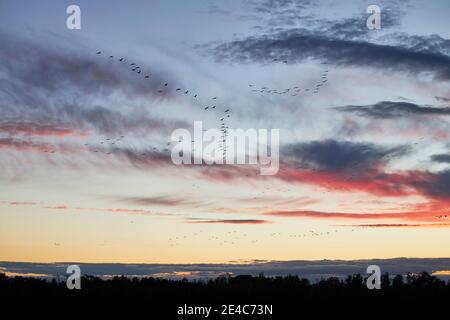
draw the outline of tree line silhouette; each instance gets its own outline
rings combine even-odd
[[[353,299],[405,300],[428,299],[443,299],[450,300],[450,280],[446,282],[427,273],[423,272],[416,274],[410,273],[405,276],[398,275],[393,277],[386,273],[381,278],[381,290],[369,290],[366,285],[366,278],[359,274],[346,276],[345,280],[333,277],[315,282],[311,282],[307,279],[294,276],[272,277],[243,275],[239,276],[221,276],[214,279],[199,281],[175,280],[147,277],[142,278],[119,276],[107,279],[87,275],[81,277],[81,290],[68,290],[65,281],[50,280],[17,276],[9,277],[4,274],[0,273],[0,296],[9,299],[120,299],[171,300],[190,301],[197,300],[208,301],[232,299],[275,300],[322,300],[337,299],[342,300]]]

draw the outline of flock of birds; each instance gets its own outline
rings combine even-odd
[[[325,69],[322,73],[320,78],[313,86],[309,87],[302,88],[301,85],[297,85],[287,88],[281,89],[270,88],[266,86],[260,87],[253,84],[248,84],[248,85],[252,92],[257,93],[272,94],[285,95],[289,95],[293,97],[300,95],[301,93],[305,93],[317,94],[322,87],[328,82],[328,78],[329,70]],[[281,61],[286,64],[289,62],[286,60]],[[323,61],[322,65],[327,65],[327,63]],[[276,59],[272,59],[275,62],[280,60]]]
[[[180,86],[164,81],[157,87],[157,93],[164,93],[168,92],[177,93],[181,95],[191,96],[201,105],[204,112],[215,112],[220,126],[221,138],[218,148],[222,153],[223,160],[225,160],[227,150],[226,145],[226,141],[228,134],[229,127],[228,122],[231,119],[232,107],[222,107],[216,102],[220,99],[216,96],[206,98],[206,101],[200,102],[202,95],[193,91],[191,88],[183,88]],[[109,59],[115,59],[129,68],[129,70],[141,77],[143,81],[151,78],[151,73],[144,70],[144,68],[131,61],[123,57],[116,58],[112,55],[106,55],[101,51],[97,51],[96,54],[105,56]],[[167,147],[161,151],[167,152],[170,151]],[[167,144],[168,147],[173,142],[169,141]],[[156,146],[152,148],[156,151]],[[195,152],[195,147],[191,151]]]
[[[202,95],[189,88],[184,88],[168,82],[163,81],[154,89],[161,94],[170,92],[192,97],[201,107],[204,112],[215,112],[221,133],[221,138],[217,149],[221,153],[223,161],[225,163],[227,151],[226,140],[229,134],[229,121],[231,120],[232,108],[230,107],[219,106],[218,102],[219,98],[216,96],[207,97],[206,100],[201,101]],[[88,150],[94,153],[102,153],[107,155],[111,155],[118,151],[123,151],[124,145],[122,142],[125,136],[121,135],[120,137],[110,137],[97,142],[83,144]],[[249,84],[253,92],[280,94],[290,94],[292,97],[298,95],[301,91],[305,92],[318,93],[320,89],[328,80],[327,78],[329,70],[324,70],[318,83],[312,88],[305,88],[303,89],[298,86],[287,88],[283,90],[271,89],[264,87],[257,89],[255,85]],[[145,81],[152,78],[152,74],[136,63],[128,60],[124,57],[116,57],[97,50],[96,55],[105,57],[109,60],[116,60]],[[151,146],[147,149],[142,151],[136,151],[135,154],[143,157],[148,156],[155,152],[162,153],[170,153],[170,146],[176,142],[168,141],[164,147],[158,146]],[[59,150],[54,146],[49,146],[42,151],[49,154],[54,154]],[[273,61],[287,64],[288,61],[275,58]],[[193,146],[190,152],[196,152]]]
[[[214,243],[218,245],[242,245],[242,242],[246,241],[251,244],[257,244],[262,243],[261,238],[254,239],[247,233],[241,233],[237,231],[230,231],[222,236],[212,235],[208,235],[202,230],[189,234],[173,236],[168,238],[169,246],[172,247],[176,247],[183,246],[188,241],[203,241],[206,236],[206,241]],[[299,238],[308,239],[306,238],[315,239],[330,236],[342,232],[342,230],[335,229],[328,231],[324,231],[320,232],[312,229],[301,233],[287,234],[279,232],[274,233],[270,233],[262,238],[269,241],[286,238],[293,240],[294,238],[301,239]],[[368,227],[362,226],[357,228],[351,228],[349,232],[354,232],[358,229],[368,229]]]
[[[225,163],[227,149],[226,142],[229,132],[229,121],[231,120],[232,108],[228,106],[227,107],[219,106],[218,102],[219,98],[216,96],[209,97],[206,101],[201,101],[201,95],[188,88],[184,88],[168,82],[162,82],[158,87],[156,91],[160,94],[170,92],[177,93],[181,95],[190,96],[201,105],[204,112],[215,112],[220,128],[221,134],[221,138],[217,149],[222,153],[222,157]],[[121,135],[120,137],[110,137],[100,141],[91,143],[85,143],[84,146],[90,151],[96,153],[102,153],[108,155],[112,155],[116,151],[121,151],[124,146],[120,144],[126,136]],[[140,66],[134,62],[129,61],[123,57],[115,58],[115,55],[106,55],[100,50],[95,53],[100,56],[104,56],[111,60],[115,59],[128,68],[137,75],[142,77],[143,81],[151,79],[151,73],[146,71]],[[143,156],[147,156],[154,152],[165,153],[171,153],[170,146],[176,142],[169,140],[164,147],[158,146],[151,146],[145,151],[136,152],[136,155]],[[42,152],[54,155],[59,149],[55,146],[47,146]],[[195,148],[192,147],[191,151],[195,153]],[[194,143],[193,139],[191,142]]]

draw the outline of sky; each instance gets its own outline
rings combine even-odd
[[[426,258],[450,257],[450,32],[448,16],[449,1],[312,1],[308,0],[176,1],[47,1],[31,2],[2,0],[0,8],[0,261],[26,262],[145,263],[183,264],[265,260],[270,261],[335,259],[361,259],[407,257]],[[171,158],[171,133],[178,128],[192,130],[194,121],[202,121],[204,128],[280,129],[278,174],[261,176],[257,164],[175,165]],[[71,30],[66,27],[66,7],[76,3],[81,9],[81,30]],[[381,30],[369,30],[366,26],[368,4],[377,4],[381,10]]]

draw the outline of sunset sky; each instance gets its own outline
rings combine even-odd
[[[272,260],[359,259],[405,257],[450,257],[450,1],[320,1],[304,0],[160,1],[0,1],[0,8],[0,261],[46,262],[63,261],[125,263],[221,263],[237,261]],[[280,129],[280,171],[274,176],[262,176],[255,165],[173,165],[171,158],[171,133],[178,128],[192,129],[193,121],[203,121],[204,128],[220,128],[222,117],[230,128]],[[66,7],[76,3],[81,9],[81,30],[66,29]],[[381,30],[368,30],[366,7],[373,3],[381,7]]]

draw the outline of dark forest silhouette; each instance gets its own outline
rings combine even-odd
[[[345,279],[331,278],[312,283],[308,280],[296,276],[274,277],[266,277],[262,275],[256,277],[243,275],[234,277],[224,276],[209,280],[202,281],[174,280],[154,278],[132,278],[121,276],[106,280],[92,276],[83,276],[81,280],[81,290],[68,290],[65,281],[47,280],[43,279],[19,277],[10,277],[0,274],[0,296],[8,298],[33,299],[107,299],[111,298],[120,299],[177,300],[211,300],[238,299],[275,300],[342,299],[393,299],[400,300],[423,299],[450,299],[450,281],[446,282],[424,272],[419,274],[409,274],[405,277],[398,275],[394,277],[384,274],[382,278],[380,290],[368,290],[366,286],[366,279],[359,274],[350,276]]]

